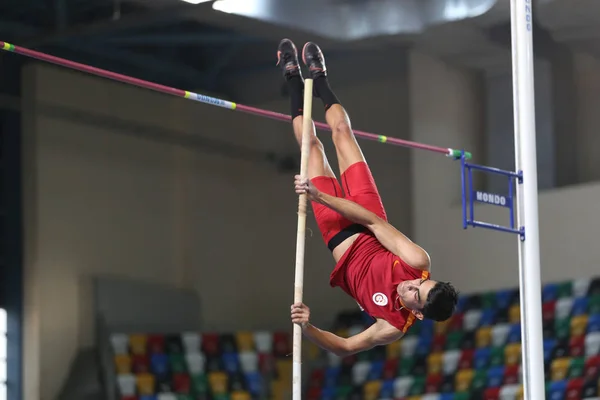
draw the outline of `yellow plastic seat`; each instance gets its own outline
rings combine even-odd
[[[132,363],[131,357],[127,354],[119,354],[114,357],[115,365],[117,372],[117,374],[127,374],[131,373],[131,369]]]
[[[129,336],[129,340],[131,352],[136,355],[142,355],[146,354],[147,335],[142,334],[134,334]]]
[[[491,342],[492,334],[492,328],[488,326],[484,327],[480,327],[476,332],[476,344],[477,348],[482,348],[490,346]]]
[[[144,395],[151,395],[155,393],[155,378],[153,374],[147,373],[141,373],[136,376],[136,384],[139,394]]]

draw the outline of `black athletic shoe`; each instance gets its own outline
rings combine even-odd
[[[321,76],[327,76],[326,66],[324,56],[321,50],[318,45],[312,42],[307,42],[304,46],[302,53],[303,62],[309,69],[311,78],[314,79]]]
[[[278,48],[277,55],[278,60],[276,65],[280,66],[283,72],[284,77],[289,78],[293,76],[300,76],[302,79],[302,76],[299,64],[297,48],[291,40],[287,39],[283,39],[279,44]]]

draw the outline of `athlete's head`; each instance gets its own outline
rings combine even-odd
[[[448,282],[442,282],[425,279],[417,279],[402,282],[398,285],[397,290],[401,305],[410,310],[417,318],[421,320],[425,318],[437,321],[444,321],[450,318],[454,312],[458,299],[458,293],[454,287]]]

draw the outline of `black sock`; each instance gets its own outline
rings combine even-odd
[[[290,91],[291,113],[292,120],[298,116],[303,115],[303,99],[304,83],[299,75],[295,75],[287,78],[288,86]]]
[[[326,76],[318,76],[314,81],[314,91],[316,96],[321,98],[326,110],[328,110],[332,105],[336,104],[340,104],[338,99],[331,89],[328,81]]]

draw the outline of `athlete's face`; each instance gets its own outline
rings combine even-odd
[[[402,305],[411,311],[418,319],[423,319],[423,315],[421,311],[426,302],[429,292],[435,285],[436,281],[420,279],[402,281],[397,287],[397,292],[400,298]]]

